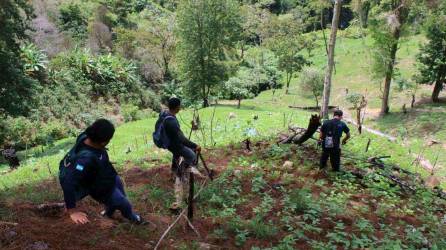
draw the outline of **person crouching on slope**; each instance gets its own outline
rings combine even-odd
[[[175,201],[170,208],[173,212],[177,212],[182,207],[184,190],[186,184],[185,175],[186,172],[191,172],[203,179],[201,173],[192,165],[195,165],[197,161],[197,157],[196,153],[201,153],[201,147],[195,143],[186,138],[181,130],[180,125],[176,117],[176,115],[181,111],[181,100],[174,97],[168,100],[168,110],[161,112],[155,126],[154,139],[155,143],[158,147],[168,149],[173,154],[172,161],[172,171],[175,173],[176,177],[174,188],[175,196]],[[180,162],[181,157],[184,159]]]
[[[115,129],[112,123],[105,119],[99,119],[90,126],[78,137],[74,146],[68,153],[60,163],[59,170],[59,178],[63,193],[67,211],[72,221],[76,224],[85,224],[89,222],[86,214],[76,209],[76,202],[77,202],[89,195],[95,200],[105,205],[105,210],[100,214],[111,218],[116,210],[119,210],[124,217],[133,223],[138,224],[144,224],[143,218],[132,211],[132,207],[126,196],[122,182],[109,159],[106,149],[106,146],[110,141],[114,135]]]

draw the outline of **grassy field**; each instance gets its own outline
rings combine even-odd
[[[436,174],[445,177],[446,150],[443,144],[435,144],[429,147],[424,146],[428,139],[444,142],[446,138],[446,125],[443,121],[446,117],[446,109],[444,105],[420,104],[408,114],[401,114],[400,107],[408,98],[392,91],[391,114],[383,118],[368,119],[365,124],[399,137],[396,144],[368,133],[361,135],[354,134],[354,138],[344,151],[362,155],[368,139],[373,139],[368,156],[392,154],[390,161],[426,176],[430,173],[414,163],[415,156],[421,154],[431,162],[437,164]],[[305,128],[310,113],[287,107],[291,105],[312,105],[312,100],[300,96],[296,78],[292,83],[290,94],[286,96],[281,89],[273,96],[271,91],[265,91],[254,99],[243,101],[241,109],[237,109],[231,101],[199,111],[203,128],[191,137],[206,147],[222,146],[241,141],[249,137],[266,137],[286,129],[291,123]],[[379,82],[370,78],[371,50],[371,42],[370,38],[358,39],[347,38],[341,32],[336,51],[337,55],[332,104],[341,105],[346,111],[348,106],[344,100],[346,87],[350,92],[369,93],[369,109],[371,113],[379,107]],[[145,159],[166,159],[170,156],[164,151],[155,149],[151,141],[151,135],[156,117],[128,123],[119,127],[115,137],[109,146],[110,158],[121,168],[127,161],[148,163]],[[0,176],[0,188],[13,187],[20,184],[38,182],[56,174],[58,163],[73,142],[74,138],[60,140],[52,146],[35,148],[20,154],[24,165],[18,170]],[[401,74],[409,79],[415,71],[414,60],[418,44],[422,42],[423,38],[418,36],[405,39],[399,51],[398,60]],[[321,47],[312,53],[316,56],[310,59],[321,69],[325,63],[324,48]],[[189,132],[192,114],[191,110],[182,112],[180,118],[184,131]],[[426,97],[430,90],[422,87],[418,93],[418,98]],[[228,118],[230,113],[236,114],[233,119]],[[8,169],[3,165],[0,169]],[[258,116],[257,121],[253,116]]]
[[[207,186],[197,201],[194,225],[201,237],[191,234],[186,225],[176,227],[160,247],[180,249],[199,249],[204,243],[231,249],[407,249],[444,249],[445,215],[445,202],[427,189],[419,186],[417,192],[409,195],[379,174],[379,170],[371,170],[360,161],[373,156],[392,155],[384,162],[397,164],[426,178],[431,173],[413,163],[417,153],[422,149],[424,157],[433,161],[437,156],[434,147],[424,147],[426,132],[431,131],[434,138],[445,138],[443,105],[421,104],[407,115],[392,109],[392,114],[380,119],[368,120],[366,124],[398,136],[396,143],[367,132],[360,135],[352,126],[353,139],[343,148],[345,174],[322,173],[317,170],[319,154],[315,141],[310,140],[302,147],[291,145],[278,145],[274,143],[279,132],[286,131],[290,124],[306,128],[311,112],[289,109],[289,105],[312,105],[312,100],[300,97],[295,78],[290,93],[266,91],[253,99],[243,101],[240,110],[233,101],[223,101],[218,105],[199,110],[201,129],[192,134],[192,139],[205,147],[204,154],[210,167],[216,170],[218,178]],[[92,222],[82,227],[73,225],[62,211],[47,215],[35,210],[35,205],[62,201],[62,193],[57,182],[58,163],[74,142],[74,138],[68,138],[46,147],[37,147],[21,153],[22,167],[9,173],[5,165],[0,168],[5,171],[0,177],[0,221],[13,221],[19,223],[12,231],[17,235],[9,238],[7,234],[12,229],[0,227],[0,247],[7,249],[27,249],[38,241],[58,249],[108,249],[152,249],[164,230],[176,218],[169,214],[168,207],[173,200],[170,167],[170,153],[154,147],[151,137],[156,117],[127,123],[118,127],[115,136],[108,147],[111,160],[124,180],[129,198],[137,211],[156,225],[156,228],[135,227],[118,218],[110,223],[100,216],[101,205],[88,198],[80,204],[87,213]],[[333,103],[345,108],[342,97],[344,85],[355,91],[364,90],[366,86],[379,86],[366,83],[367,77],[361,85],[355,83],[356,78],[368,71],[363,68],[353,68],[354,53],[339,52]],[[185,109],[179,116],[182,128],[188,135],[193,112]],[[359,49],[361,40],[341,38],[339,49],[348,48]],[[248,138],[257,143],[252,153],[244,151],[240,142]],[[366,178],[359,179],[348,173],[358,169],[367,172]],[[281,167],[286,160],[294,163],[292,167]],[[445,169],[441,168],[435,174],[441,177],[445,175]],[[315,57],[314,61],[322,65],[324,57]],[[366,154],[365,148],[370,138],[372,142]],[[371,108],[379,106],[379,102],[371,102]],[[398,98],[393,98],[391,104],[398,105]],[[63,231],[67,237],[54,237]],[[444,153],[437,158],[442,165]],[[411,182],[412,176],[401,176]],[[401,136],[412,135],[408,140]],[[43,234],[42,227],[48,228]],[[436,121],[437,126],[429,125]]]
[[[372,139],[370,150],[366,156],[393,155],[389,161],[426,176],[430,173],[413,162],[416,156],[422,155],[433,164],[437,163],[436,175],[445,178],[446,149],[444,145],[446,137],[446,126],[443,122],[446,118],[446,109],[444,105],[421,104],[407,114],[402,113],[397,109],[405,99],[401,97],[403,94],[392,92],[392,113],[384,118],[373,118],[366,121],[367,125],[398,137],[397,142],[391,142],[386,139],[367,133],[362,135],[354,134],[354,138],[344,151],[363,156],[368,139]],[[290,94],[286,96],[281,89],[273,96],[272,91],[265,91],[254,99],[243,101],[241,109],[236,109],[232,102],[205,109],[199,111],[202,122],[202,130],[193,133],[192,138],[207,147],[223,146],[232,143],[239,142],[249,137],[259,138],[269,136],[287,128],[289,124],[305,127],[311,113],[294,109],[289,109],[288,105],[311,105],[313,100],[300,97],[296,78],[292,83]],[[334,79],[333,104],[339,105],[346,110],[348,106],[343,99],[345,88],[362,93],[369,92],[369,110],[379,108],[379,85],[370,78],[369,48],[371,39],[356,39],[344,38],[341,34],[337,49],[337,72]],[[169,157],[166,152],[154,148],[151,139],[151,135],[156,117],[125,124],[118,128],[116,135],[109,146],[110,157],[119,167],[128,161],[141,161],[145,159],[163,159]],[[32,183],[47,179],[51,175],[56,175],[58,163],[73,142],[74,138],[58,141],[52,146],[35,148],[20,154],[24,164],[19,170],[0,176],[0,187],[11,187],[24,183]],[[401,73],[408,76],[413,72],[413,59],[417,44],[423,40],[420,36],[405,40],[398,53],[400,65],[404,63]],[[188,133],[192,114],[191,110],[182,112],[180,118],[184,130]],[[325,59],[321,47],[313,59],[315,65],[323,65]],[[429,147],[425,146],[429,139],[441,142]],[[427,89],[418,92],[421,97],[428,94]],[[234,113],[235,117],[230,120],[229,113]],[[257,121],[253,116],[258,116]],[[0,168],[6,170],[6,166]]]

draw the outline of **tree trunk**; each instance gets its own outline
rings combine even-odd
[[[289,94],[289,86],[291,81],[292,75],[292,74],[287,73],[287,77],[285,78],[287,78],[286,85],[286,90],[285,94]]]
[[[336,41],[336,37],[339,23],[341,6],[342,4],[342,0],[335,0],[334,13],[332,23],[330,39],[328,53],[328,65],[325,76],[324,82],[323,101],[322,105],[321,114],[322,118],[328,119],[328,109],[330,97],[331,89],[332,76],[334,64],[334,57]]]
[[[389,103],[390,89],[393,75],[396,56],[396,55],[398,48],[398,43],[400,36],[400,30],[398,29],[394,32],[393,37],[395,40],[391,50],[390,57],[390,61],[387,66],[385,78],[384,82],[384,86],[382,102],[380,114],[382,116],[389,113]]]
[[[362,130],[361,115],[361,108],[357,108],[356,111],[356,117],[358,126],[358,130],[359,134],[362,134]]]
[[[209,101],[207,97],[204,97],[203,100],[203,108],[209,107]]]
[[[366,3],[362,2],[360,8],[359,13],[358,13],[362,29],[363,28],[367,28],[368,24],[368,17],[370,9],[370,7],[369,3]]]
[[[415,100],[416,102],[415,95],[415,94],[412,94],[411,108],[414,108]]]
[[[434,89],[432,95],[432,100],[435,104],[436,103],[440,102],[439,95],[441,91],[443,88],[443,81],[441,80],[437,80],[435,84]]]
[[[238,101],[237,108],[240,109],[241,105],[241,99],[238,99]]]

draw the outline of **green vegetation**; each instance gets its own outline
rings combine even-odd
[[[67,231],[77,233],[74,244],[83,248],[110,248],[102,244],[110,239],[117,248],[150,248],[170,219],[168,207],[173,198],[169,177],[170,153],[156,148],[152,142],[153,127],[163,103],[173,96],[182,98],[185,109],[178,115],[183,131],[189,133],[194,110],[199,106],[200,128],[192,133],[192,140],[203,146],[205,158],[218,173],[215,181],[207,184],[197,201],[197,228],[204,237],[184,236],[180,227],[174,229],[173,246],[182,249],[200,248],[203,242],[228,248],[261,249],[446,249],[444,219],[445,203],[420,182],[435,177],[434,186],[444,190],[446,186],[446,107],[442,97],[445,80],[445,4],[440,1],[360,0],[344,1],[336,45],[331,104],[344,110],[345,117],[363,125],[361,134],[350,124],[353,139],[343,148],[345,174],[322,174],[316,171],[319,159],[316,142],[311,139],[301,146],[276,144],[277,136],[293,126],[306,127],[312,112],[288,106],[308,107],[319,106],[327,61],[327,39],[332,16],[332,2],[327,0],[307,1],[272,0],[263,1],[207,0],[106,0],[40,1],[5,0],[0,3],[0,148],[10,144],[18,150],[21,166],[12,172],[0,158],[0,221],[19,221],[30,214],[30,207],[41,203],[61,201],[62,194],[57,183],[58,164],[81,130],[101,116],[109,119],[119,126],[108,148],[111,160],[125,179],[129,197],[139,211],[159,225],[154,232],[122,223],[95,233],[71,228]],[[396,174],[390,169],[370,169],[365,158],[389,155],[383,162],[396,165],[417,174],[406,179],[416,184],[417,192],[409,193],[382,176]],[[30,228],[21,228],[35,241],[33,227],[42,227],[49,219],[57,232],[68,227],[62,219],[37,215],[30,220]],[[367,172],[361,180],[348,172],[358,169]],[[243,140],[251,140],[252,152],[244,151]],[[95,211],[101,208],[94,203],[86,200],[85,205]],[[368,128],[376,129],[396,139],[371,133]],[[101,218],[91,215],[96,226],[103,227]],[[45,239],[56,247],[61,244],[50,237]],[[30,246],[10,244],[4,246],[26,249]],[[293,161],[293,167],[284,167],[284,161]],[[0,230],[0,246],[6,243]]]

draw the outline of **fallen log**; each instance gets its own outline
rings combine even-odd
[[[381,161],[381,159],[390,158],[390,156],[382,156],[378,157],[371,157],[365,161],[361,159],[349,157],[343,157],[355,160],[370,164],[370,166],[383,171],[376,171],[375,173],[388,179],[398,186],[404,191],[409,192],[413,194],[417,192],[416,184],[411,184],[397,176],[393,174],[386,173],[385,170],[394,170],[412,176],[416,176],[416,174],[395,165],[387,165]],[[349,172],[354,176],[360,179],[363,179],[367,173],[356,168]],[[446,193],[438,187],[434,187],[436,188],[430,189],[440,198],[446,200]],[[420,186],[427,187],[421,183],[420,183]]]
[[[293,128],[294,133],[290,136],[280,141],[279,143],[282,144],[292,143],[300,145],[308,140],[313,137],[313,136],[316,132],[321,124],[320,120],[320,116],[316,115],[312,115],[309,121],[309,123],[307,129],[299,128]],[[299,135],[302,134],[299,138],[296,137]]]
[[[415,175],[415,174],[398,166],[394,165],[386,166],[380,159],[391,158],[391,156],[382,156],[380,157],[372,157],[367,160],[367,162],[375,165],[381,167],[379,168],[385,169],[386,167],[390,167],[391,169],[396,171],[401,172],[408,175]]]
[[[321,107],[313,106],[295,106],[291,105],[287,107],[292,108],[306,110],[320,110]],[[330,110],[334,109],[338,109],[340,107],[336,106],[329,106],[328,109]]]
[[[51,217],[60,215],[60,214],[64,212],[65,207],[65,203],[48,203],[44,204],[41,204],[34,207],[35,212],[40,214],[43,216]]]

